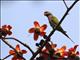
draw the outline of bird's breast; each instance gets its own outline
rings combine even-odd
[[[55,25],[52,21],[49,21],[50,25],[54,28],[56,27],[56,23]]]

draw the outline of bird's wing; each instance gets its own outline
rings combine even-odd
[[[59,22],[60,21],[56,18],[58,17],[53,16],[52,18],[52,22],[57,25]]]

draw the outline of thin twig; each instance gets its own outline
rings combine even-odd
[[[34,59],[41,51],[43,47],[47,44],[50,39],[49,38],[53,35],[57,28],[62,22],[67,15],[68,13],[72,8],[79,0],[76,0],[67,10],[62,18],[59,23],[54,30],[52,30],[46,39],[43,45],[43,46],[40,47],[34,54],[31,58],[30,60],[34,60]]]
[[[20,43],[31,51],[32,54],[34,54],[33,50],[26,44],[17,39],[12,37],[7,37],[9,38],[3,38],[6,39],[12,39]]]
[[[63,0],[63,2],[67,9],[68,9],[68,7],[65,1],[66,0]]]
[[[4,60],[11,56],[12,55],[8,55],[2,59],[0,60]]]
[[[15,48],[11,45],[4,39],[2,39],[3,42],[15,51],[17,55],[23,58],[23,60],[27,60],[22,56],[20,56],[22,55],[18,53]]]

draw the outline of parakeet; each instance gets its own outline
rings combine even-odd
[[[52,13],[48,12],[50,11],[46,11],[44,12],[44,16],[46,16],[48,18],[50,25],[53,29],[58,25],[59,21],[57,18],[58,17],[53,16]],[[73,43],[75,42],[66,34],[66,30],[65,32],[62,27],[61,28],[61,24],[56,30],[60,32],[70,39]]]

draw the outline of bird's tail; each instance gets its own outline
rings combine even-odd
[[[66,31],[61,31],[64,35],[70,39],[73,43],[75,43],[66,33]]]

